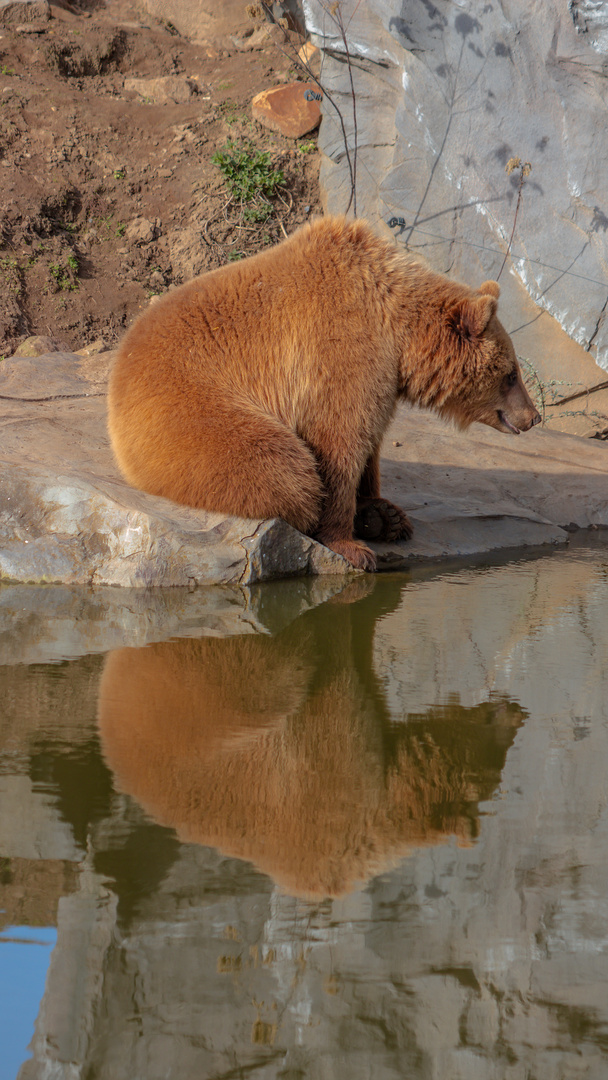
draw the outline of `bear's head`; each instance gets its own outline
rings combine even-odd
[[[526,389],[511,339],[497,317],[497,307],[500,288],[496,281],[485,281],[476,292],[463,286],[447,287],[432,324],[425,327],[425,357],[406,378],[405,393],[409,399],[430,408],[464,428],[477,421],[507,433],[518,434],[538,424],[542,420]]]

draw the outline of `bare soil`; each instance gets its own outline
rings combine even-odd
[[[82,0],[82,6],[52,7],[51,21],[0,29],[0,357],[10,355],[27,336],[48,335],[76,349],[100,340],[109,348],[150,298],[200,273],[273,244],[319,210],[318,159],[314,134],[297,141],[271,133],[251,118],[250,99],[262,89],[299,77],[276,32],[251,34],[243,4],[243,21],[219,41],[193,44],[128,0]],[[249,220],[244,205],[232,196],[212,155],[232,142],[269,152],[271,164],[285,174],[265,221]],[[150,79],[174,76],[176,101],[161,102],[167,84],[127,89],[130,78]]]

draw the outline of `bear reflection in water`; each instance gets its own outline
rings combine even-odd
[[[182,841],[214,846],[226,855],[249,860],[288,893],[305,897],[337,896],[353,890],[418,847],[443,843],[454,835],[460,844],[470,844],[478,832],[478,802],[491,796],[499,782],[506,754],[524,715],[518,704],[495,699],[470,709],[454,703],[429,709],[423,714],[390,715],[382,684],[373,667],[373,631],[378,617],[394,607],[398,590],[379,579],[354,582],[336,598],[305,614],[276,636],[258,635],[171,641],[144,648],[124,648],[108,655],[100,690],[99,719],[103,749],[119,788],[133,796],[158,823],[175,828]]]

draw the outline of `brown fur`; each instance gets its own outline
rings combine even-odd
[[[454,703],[394,726],[386,704],[382,681],[376,677],[373,665],[374,618],[383,615],[384,585],[360,603],[347,603],[357,592],[347,591],[336,600],[306,614],[275,637],[262,635],[167,642],[142,649],[121,649],[108,656],[99,694],[99,721],[103,751],[121,789],[135,797],[158,822],[175,828],[183,841],[213,845],[228,855],[250,860],[293,895],[338,895],[353,889],[417,847],[442,843],[454,834],[465,845],[477,834],[477,800],[489,798],[498,783],[506,752],[523,717],[518,706],[494,701],[469,710]]]
[[[253,518],[280,517],[345,556],[355,567],[374,569],[374,553],[353,538],[354,520],[374,508],[382,517],[381,540],[411,536],[411,525],[403,511],[380,497],[379,447],[399,399],[417,403],[465,426],[476,420],[505,431],[527,429],[540,419],[524,388],[511,341],[496,316],[499,285],[486,281],[477,292],[434,272],[375,235],[365,222],[328,217],[302,229],[277,247],[202,276],[167,295],[138,319],[122,341],[109,386],[109,429],[116,458],[127,480],[136,487],[195,507]]]

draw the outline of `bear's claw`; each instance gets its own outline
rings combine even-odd
[[[352,566],[356,569],[372,572],[376,570],[376,558],[372,550],[357,540],[328,538],[324,538],[321,533],[315,537],[319,542],[323,543],[332,550],[341,555],[350,562]]]

